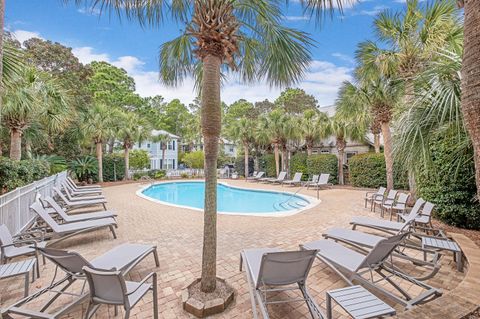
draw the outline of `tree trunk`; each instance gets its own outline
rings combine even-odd
[[[245,164],[244,170],[245,180],[247,180],[247,178],[249,175],[249,154],[248,143],[244,143],[244,151],[245,155],[244,160],[245,161],[244,166]]]
[[[103,182],[103,147],[102,142],[97,142],[95,143],[96,149],[96,153],[98,165],[98,180],[99,182]]]
[[[313,155],[312,154],[312,146],[307,144],[307,156]]]
[[[18,129],[14,128],[11,131],[10,135],[11,139],[10,144],[10,159],[15,160],[20,160],[21,158],[21,145],[22,131]]]
[[[464,0],[464,10],[465,14],[464,25],[464,53],[462,65],[462,96],[461,103],[465,124],[471,138],[474,151],[475,173],[477,189],[477,198],[480,202],[480,1],[476,0]]]
[[[115,140],[113,137],[110,141],[109,139],[108,146],[108,152],[109,154],[113,154]]]
[[[274,154],[276,169],[276,173],[277,177],[279,175],[280,167],[279,150],[279,148],[278,143],[274,143]]]
[[[4,25],[5,5],[5,0],[0,0],[0,84],[3,88],[3,81],[2,83],[3,77],[3,43]],[[2,98],[3,94],[0,94],[0,111],[2,108]],[[2,155],[1,148],[1,144],[0,147],[0,156]]]
[[[204,227],[203,250],[201,284],[201,290],[206,293],[213,292],[216,288],[216,248],[217,232],[216,228],[217,214],[217,168],[218,144],[221,128],[220,75],[220,70],[221,60],[218,56],[208,55],[203,60],[203,72],[201,102],[201,114],[202,130],[204,141],[204,153],[205,191],[204,214]]]
[[[32,146],[31,142],[27,139],[25,142],[25,155],[27,159],[32,159]]]
[[[161,170],[165,169],[164,168],[165,162],[165,154],[166,150],[162,145],[162,157]]]
[[[129,148],[128,146],[124,146],[124,157],[125,167],[124,176],[124,180],[128,180],[129,178]]]
[[[338,154],[337,158],[338,160],[338,181],[339,185],[344,185],[344,175],[343,166],[344,152],[346,145],[345,139],[337,137],[336,141]]]
[[[389,190],[394,188],[393,171],[393,154],[392,139],[391,134],[390,127],[388,122],[381,122],[381,128],[384,141],[384,154],[386,166],[387,182],[387,189]]]
[[[374,133],[374,145],[375,153],[380,153],[380,137],[379,133]]]

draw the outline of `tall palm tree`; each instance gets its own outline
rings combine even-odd
[[[248,178],[249,170],[249,150],[253,137],[253,127],[252,120],[244,117],[238,120],[232,125],[230,135],[236,140],[241,142],[244,149],[244,167],[245,171],[244,175],[246,180]]]
[[[311,156],[313,147],[319,140],[325,137],[321,134],[322,132],[321,127],[327,125],[328,125],[328,117],[325,113],[312,110],[306,110],[301,118],[299,118],[297,124],[296,129],[300,131],[300,136],[304,139],[307,150],[307,154]]]
[[[31,67],[24,69],[20,75],[15,75],[10,84],[6,86],[3,92],[2,123],[10,130],[10,158],[14,160],[20,160],[22,153],[21,149],[22,143],[22,136],[25,131],[35,123],[41,123],[43,128],[49,133],[61,131],[69,121],[68,119],[69,109],[68,95],[55,80],[46,74],[39,71]]]
[[[264,117],[260,118],[260,120],[257,128],[259,132],[258,138],[263,140],[268,139],[273,146],[276,169],[277,177],[280,171],[280,149],[282,142],[285,138],[285,129],[287,118],[283,110],[279,109],[275,109]]]
[[[98,163],[98,181],[103,183],[103,145],[109,138],[113,136],[115,131],[113,128],[116,121],[115,118],[114,112],[106,106],[102,104],[94,104],[84,115],[84,121],[83,119],[85,135],[94,143],[96,155]]]
[[[120,122],[120,127],[117,134],[114,135],[122,141],[122,145],[124,152],[124,157],[125,167],[124,180],[128,180],[130,178],[129,173],[129,152],[130,150],[136,142],[141,141],[149,137],[150,133],[150,130],[147,124],[148,123],[135,113],[131,112],[122,112],[120,116],[121,120]]]
[[[163,169],[165,164],[165,155],[167,148],[168,143],[171,142],[171,137],[167,134],[160,134],[156,136],[153,136],[152,138],[152,142],[160,143],[160,145],[162,153],[162,160],[161,169]]]
[[[480,92],[480,77],[478,73],[480,69],[480,38],[478,38],[480,22],[480,2],[473,0],[459,0],[458,2],[464,9],[465,14],[464,23],[464,52],[462,68],[462,110],[465,121],[465,125],[469,133],[473,145],[476,176],[477,194],[477,200],[480,200],[480,96],[478,92]]]
[[[106,0],[76,0],[77,3],[92,3],[100,8],[115,11],[121,16],[124,11],[127,18],[137,20],[142,24],[162,24],[167,16],[182,25],[184,33],[175,39],[162,44],[160,51],[160,78],[167,85],[178,85],[187,75],[194,74],[201,96],[201,118],[205,155],[205,199],[203,255],[202,262],[201,291],[209,293],[216,289],[216,184],[216,173],[218,150],[218,141],[221,130],[221,118],[220,89],[222,74],[228,70],[235,71],[244,82],[253,82],[263,78],[273,86],[285,86],[300,81],[311,59],[309,48],[312,42],[306,33],[281,25],[284,20],[281,9],[280,2],[272,0],[185,0],[181,1],[147,0],[143,1],[131,0],[116,1]],[[317,13],[325,9],[334,6],[331,0],[318,0],[324,7],[317,7]]]

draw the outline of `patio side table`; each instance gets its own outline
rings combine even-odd
[[[332,299],[348,313],[353,319],[362,319],[377,318],[385,316],[392,316],[396,314],[395,310],[387,304],[367,290],[361,286],[358,285],[329,291],[326,292],[326,303],[327,319],[332,319]]]
[[[25,297],[28,296],[29,288],[29,284],[30,270],[32,273],[32,283],[35,279],[35,269],[34,267],[36,263],[36,259],[28,259],[22,261],[0,265],[0,279],[2,279],[11,277],[25,275],[25,287],[24,294],[25,292]]]
[[[456,262],[458,271],[462,272],[463,270],[462,252],[460,247],[455,241],[447,239],[440,238],[426,237],[422,237],[422,249],[430,248],[449,251],[453,252],[454,261]],[[424,252],[424,259],[426,259],[426,252]]]

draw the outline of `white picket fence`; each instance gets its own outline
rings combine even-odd
[[[0,225],[4,224],[7,226],[11,233],[16,234],[20,232],[33,221],[34,215],[29,208],[34,201],[37,193],[43,196],[53,196],[53,187],[59,187],[61,182],[65,180],[68,172],[64,171],[63,172],[50,176],[14,190],[0,196]]]

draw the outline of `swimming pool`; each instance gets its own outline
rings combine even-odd
[[[235,187],[222,183],[218,183],[217,188],[217,208],[219,213],[234,214],[265,215],[290,215],[311,207],[318,202],[317,200],[298,195],[288,192],[282,192],[250,189]],[[186,181],[184,182],[168,182],[155,184],[147,187],[137,192],[139,196],[164,204],[189,208],[203,211],[204,205],[204,201],[205,185],[203,181]]]

